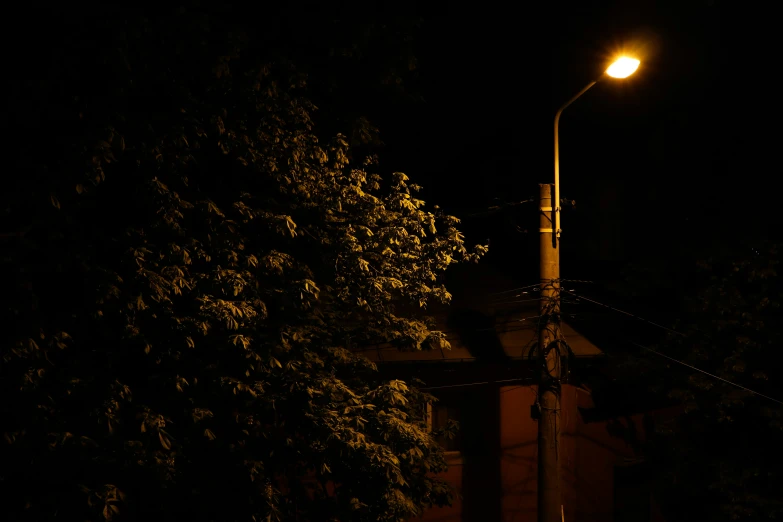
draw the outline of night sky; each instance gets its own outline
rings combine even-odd
[[[425,189],[423,198],[460,216],[469,242],[491,242],[487,261],[523,284],[538,278],[537,202],[519,203],[538,196],[538,184],[553,182],[553,117],[559,106],[599,75],[617,52],[628,51],[643,60],[640,69],[628,79],[600,82],[564,112],[561,124],[561,195],[577,204],[563,212],[562,277],[594,279],[601,274],[620,274],[626,265],[640,262],[693,264],[694,260],[749,239],[779,235],[776,154],[780,122],[774,66],[777,62],[773,15],[757,8],[736,8],[716,0],[616,1],[530,4],[517,8],[501,3],[402,6],[359,11],[321,6],[322,13],[286,4],[254,5],[255,15],[240,15],[250,32],[268,40],[278,45],[307,40],[309,28],[319,26],[318,17],[337,14],[345,23],[371,18],[380,23],[421,18],[412,46],[418,68],[405,78],[405,96],[390,96],[368,89],[352,106],[380,129],[382,169],[405,172]],[[62,7],[43,16],[33,10],[15,20],[28,36],[21,41],[8,32],[11,69],[23,79],[41,74],[39,63],[46,40],[57,49],[66,34],[91,32],[91,10]],[[344,104],[326,96],[317,99],[328,125],[318,126],[324,135],[341,130],[340,112]],[[235,22],[242,7],[205,3],[213,11]],[[309,49],[319,52],[319,36],[312,36]],[[503,211],[487,213],[489,207],[506,204]],[[18,109],[24,123],[29,109]],[[371,77],[359,68],[350,74]],[[33,111],[46,110],[32,101]],[[395,53],[393,41],[386,51]]]
[[[686,249],[695,256],[724,243],[753,236],[765,237],[778,231],[775,153],[779,139],[774,66],[775,32],[768,27],[776,18],[757,8],[730,9],[719,0],[606,0],[599,2],[558,2],[512,7],[500,2],[411,7],[399,5],[372,14],[376,20],[421,17],[413,48],[419,67],[406,78],[406,92],[421,96],[424,101],[378,96],[370,91],[358,106],[380,130],[382,168],[403,171],[425,187],[424,199],[462,216],[469,241],[491,240],[490,262],[515,266],[528,261],[529,278],[536,278],[538,219],[534,203],[512,206],[503,212],[474,216],[494,204],[523,202],[538,194],[538,184],[553,182],[553,117],[559,106],[602,72],[616,51],[637,53],[643,64],[630,79],[601,82],[565,111],[561,124],[561,195],[577,204],[563,214],[563,271],[576,277],[589,270],[586,265],[661,257]],[[89,32],[91,11],[60,8],[60,12],[48,11],[50,29],[33,9],[15,20],[28,36],[21,41],[8,32],[10,54],[27,68],[37,68],[44,39],[59,47],[57,34],[70,32],[76,23]],[[318,19],[317,13],[286,6],[275,26],[297,28],[299,14]],[[273,4],[253,7],[259,20],[274,19]],[[339,15],[346,20],[367,15],[345,7]],[[28,72],[14,64],[8,68],[25,77]],[[321,6],[325,14],[334,14],[331,7]]]
[[[376,118],[386,145],[382,158],[387,167],[404,171],[426,187],[425,200],[442,205],[464,218],[470,240],[491,239],[493,249],[489,259],[524,281],[537,277],[537,215],[531,203],[487,216],[467,217],[499,202],[514,203],[536,196],[538,183],[553,182],[553,117],[559,106],[602,73],[614,53],[625,50],[637,54],[643,63],[630,79],[601,82],[565,111],[561,124],[561,196],[577,201],[575,209],[567,209],[563,217],[563,273],[573,277],[591,277],[596,270],[641,260],[697,257],[731,242],[769,235],[777,219],[773,196],[749,180],[771,183],[776,179],[763,154],[756,153],[746,130],[753,116],[743,105],[753,98],[746,85],[736,85],[737,74],[726,74],[731,61],[728,45],[739,55],[752,51],[736,16],[716,2],[702,1],[678,2],[622,1],[560,6],[515,14],[490,4],[481,10],[466,7],[425,13],[421,34],[417,83],[426,101],[389,107]],[[759,206],[750,214],[747,203]],[[523,264],[528,278],[518,273]]]

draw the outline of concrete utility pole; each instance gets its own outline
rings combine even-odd
[[[549,184],[541,184],[540,189],[540,279],[541,287],[538,353],[539,382],[538,389],[538,408],[540,413],[538,421],[538,522],[560,522],[562,518],[562,497],[560,483],[560,381],[561,375],[560,352],[560,286],[559,243],[555,228],[557,208],[560,204],[553,198],[554,186]]]

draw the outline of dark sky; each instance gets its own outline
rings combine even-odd
[[[675,256],[685,247],[703,252],[715,245],[747,236],[747,218],[737,201],[753,197],[768,198],[742,171],[746,167],[759,179],[775,180],[768,170],[744,162],[749,152],[742,126],[735,122],[747,94],[728,94],[725,45],[739,36],[734,14],[707,0],[684,1],[586,2],[580,7],[561,3],[544,14],[474,6],[427,14],[420,44],[420,86],[427,102],[391,110],[378,122],[387,147],[383,160],[426,186],[425,199],[466,215],[491,205],[495,197],[506,202],[524,201],[537,193],[537,184],[553,180],[553,117],[558,107],[590,81],[600,75],[613,54],[625,48],[639,55],[643,64],[632,78],[599,83],[566,111],[561,122],[561,193],[576,202],[576,208],[563,214],[563,265],[576,273],[586,263],[604,260],[622,261]],[[466,219],[465,227],[478,241],[490,236],[498,257],[535,256],[537,217],[534,211],[508,211],[492,219]],[[515,232],[516,227],[532,231],[525,236]],[[774,217],[769,204],[764,211]]]
[[[576,209],[567,209],[563,217],[563,271],[575,277],[589,271],[589,263],[674,257],[686,248],[700,254],[720,245],[754,235],[763,237],[778,229],[775,157],[779,139],[774,67],[777,32],[768,28],[777,18],[756,7],[726,7],[718,0],[603,1],[593,2],[551,2],[511,6],[499,1],[422,7],[423,22],[414,47],[419,66],[410,90],[422,93],[424,103],[369,101],[366,108],[386,144],[381,157],[384,168],[404,171],[425,187],[424,199],[462,216],[469,241],[492,240],[491,260],[511,267],[524,262],[532,279],[536,275],[538,218],[534,203],[514,206],[503,212],[470,218],[493,204],[521,202],[537,195],[539,184],[553,181],[553,117],[559,106],[600,74],[614,53],[626,48],[643,59],[639,71],[628,80],[600,82],[565,112],[561,127],[562,196],[576,201]],[[17,17],[28,24],[31,36],[72,30],[57,14],[54,31],[41,28],[38,16]],[[73,15],[89,27],[89,16]],[[40,53],[31,43],[27,53]],[[285,20],[296,27],[296,17]]]

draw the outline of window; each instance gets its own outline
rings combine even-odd
[[[447,426],[450,421],[455,421],[459,423],[461,420],[461,411],[457,404],[456,397],[451,397],[448,395],[438,396],[438,402],[432,404],[428,406],[427,417],[430,429],[434,431]],[[443,436],[437,437],[439,444],[443,447],[445,451],[461,451],[461,430],[456,433],[455,437],[450,439]]]
[[[651,507],[650,472],[646,462],[636,462],[618,465],[614,469],[614,522],[649,522],[651,518]]]

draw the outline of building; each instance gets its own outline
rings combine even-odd
[[[536,390],[532,362],[537,334],[537,294],[534,287],[508,292],[514,285],[488,269],[470,266],[458,277],[471,283],[456,290],[452,307],[435,313],[453,348],[424,352],[400,352],[386,346],[365,352],[388,377],[407,379],[420,378],[439,400],[430,413],[430,421],[435,428],[452,419],[461,422],[458,438],[443,442],[450,468],[444,477],[454,486],[460,497],[451,508],[431,508],[422,519],[431,522],[526,522],[536,520],[537,450]],[[642,449],[646,435],[668,412],[641,400],[643,393],[637,393],[624,384],[617,391],[612,368],[601,349],[566,323],[561,328],[574,356],[567,363],[562,393],[561,416],[562,472],[565,520],[569,522],[628,521],[639,522],[663,520],[653,500]]]

